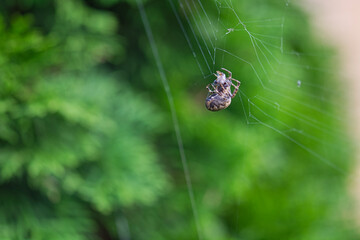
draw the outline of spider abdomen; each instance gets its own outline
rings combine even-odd
[[[231,97],[227,96],[222,96],[218,94],[214,93],[215,94],[210,94],[206,99],[205,104],[207,109],[211,111],[218,111],[227,108],[231,103]]]

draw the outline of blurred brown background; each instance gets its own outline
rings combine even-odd
[[[357,202],[356,219],[360,226],[360,136],[360,1],[356,0],[345,0],[341,1],[335,0],[303,0],[302,5],[307,12],[309,13],[315,27],[314,31],[324,40],[337,48],[340,60],[341,79],[345,85],[345,89],[348,91],[347,98],[347,104],[348,114],[347,118],[349,122],[349,133],[354,138],[357,164],[358,167],[354,169],[354,173],[352,179],[350,179],[350,190]]]

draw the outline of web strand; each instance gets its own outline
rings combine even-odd
[[[146,13],[141,0],[136,0],[139,10],[145,29],[156,64],[167,96],[170,107],[173,123],[177,141],[183,168],[189,196],[194,217],[196,226],[198,239],[201,240],[203,239],[201,234],[200,221],[198,216],[196,203],[194,195],[190,173],[184,149],[180,128],[175,108],[174,102],[168,82],[161,60],[159,54],[156,43],[154,39],[150,24],[147,17]]]

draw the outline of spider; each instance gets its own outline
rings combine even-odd
[[[207,85],[206,87],[210,93],[207,97],[205,103],[207,109],[211,111],[218,111],[227,108],[231,103],[231,99],[235,97],[238,91],[239,87],[241,83],[237,80],[232,78],[232,73],[228,70],[224,68],[220,69],[229,73],[229,77],[225,77],[227,75],[220,71],[218,71],[213,74],[217,77],[216,78],[213,83]],[[235,87],[235,88],[232,94],[231,92],[231,85]],[[236,85],[231,81],[234,81],[238,84]],[[210,86],[212,86],[213,90],[210,89]]]

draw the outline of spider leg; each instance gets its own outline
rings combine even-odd
[[[239,87],[241,82],[233,78],[230,78],[230,80],[237,82],[239,85]]]
[[[233,80],[237,82],[237,85],[235,85],[235,84],[231,82],[231,83],[234,87],[235,88],[233,92],[231,97],[234,98],[236,95],[238,91],[239,87],[241,83],[241,82],[235,79],[231,78],[231,80]]]
[[[227,72],[228,72],[229,76],[229,79],[233,78],[232,77],[232,72],[231,72],[228,70],[224,68],[220,68],[223,70]]]
[[[210,93],[219,93],[215,86],[212,84],[208,84],[206,87]],[[212,86],[213,90],[211,90],[209,86]]]

